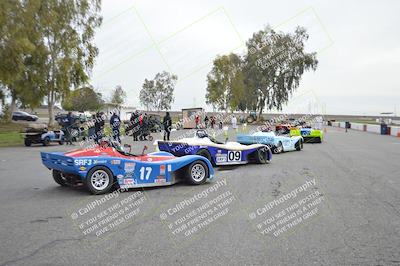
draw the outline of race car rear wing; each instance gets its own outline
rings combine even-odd
[[[59,152],[51,152],[53,153],[45,152],[41,152],[41,156],[42,162],[48,169],[54,169],[63,172],[74,174],[78,173],[79,169],[75,166],[73,158],[68,156],[63,155],[63,153]]]

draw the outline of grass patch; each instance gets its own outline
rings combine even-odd
[[[23,144],[23,136],[19,133],[21,132],[8,132],[4,133],[0,133],[0,147],[14,146]]]
[[[25,125],[9,122],[0,122],[0,147],[12,146],[19,145],[23,144],[23,137],[20,133],[24,131]]]

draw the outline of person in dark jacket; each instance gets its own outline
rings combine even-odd
[[[72,141],[71,130],[72,132],[72,127],[74,123],[73,119],[72,112],[68,112],[67,117],[66,115],[65,126],[65,131],[66,145],[73,145]]]
[[[138,141],[139,129],[139,116],[138,111],[134,111],[136,112],[132,113],[130,120],[130,127],[132,127],[132,131],[133,141]]]
[[[110,127],[111,125],[113,139],[121,143],[120,134],[120,129],[121,121],[119,116],[114,112],[110,119]]]
[[[208,128],[209,119],[207,115],[206,115],[204,119],[205,128]]]
[[[89,140],[96,140],[95,133],[95,126],[96,116],[97,115],[93,114],[90,121],[88,123],[89,127],[88,130],[88,134]]]
[[[170,140],[170,134],[172,125],[172,121],[169,112],[166,112],[166,116],[163,118],[164,134],[164,140]]]
[[[103,132],[104,124],[103,114],[101,113],[97,113],[96,116],[95,127],[95,131],[96,143],[100,144],[99,143],[103,136]]]

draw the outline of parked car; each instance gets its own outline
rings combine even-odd
[[[47,146],[52,142],[56,142],[60,144],[61,145],[63,145],[64,141],[64,134],[62,131],[58,130],[52,131],[48,131],[47,129],[43,129],[27,128],[25,133],[23,133],[24,135],[24,142],[25,146],[30,146],[33,144],[42,144],[43,146]]]
[[[15,121],[21,120],[24,121],[36,121],[38,120],[38,116],[30,114],[26,112],[20,111],[15,111],[17,112],[13,112],[12,116],[12,120]]]

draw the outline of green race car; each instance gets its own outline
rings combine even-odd
[[[302,128],[300,129],[296,128],[292,128],[290,131],[290,136],[302,136],[304,140],[304,143],[321,143],[323,140],[323,131],[321,130],[309,128]]]

